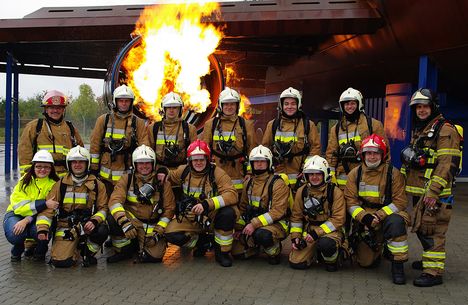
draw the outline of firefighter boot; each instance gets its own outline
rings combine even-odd
[[[433,286],[442,284],[443,282],[442,276],[438,275],[439,276],[435,276],[431,274],[426,273],[422,273],[420,276],[413,281],[414,286],[421,287],[431,287]]]
[[[423,270],[422,261],[420,260],[416,261],[415,260],[412,264],[412,269],[419,270]]]
[[[221,266],[226,267],[231,267],[232,265],[232,259],[229,252],[222,252],[219,245],[216,245],[215,248],[215,258],[216,260]]]
[[[391,270],[393,283],[398,285],[402,285],[406,284],[406,280],[404,270],[404,266],[403,262],[393,261],[392,260]]]
[[[193,256],[196,257],[203,257],[210,248],[211,250],[212,244],[209,234],[205,234],[201,233],[203,234],[199,234],[199,237],[195,247],[193,251]]]

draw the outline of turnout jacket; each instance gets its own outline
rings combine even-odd
[[[179,165],[186,163],[186,150],[184,138],[184,131],[182,125],[182,118],[178,118],[173,120],[165,119],[161,120],[161,125],[156,136],[154,133],[154,127],[156,122],[152,124],[148,127],[150,147],[155,151],[158,166],[162,165],[174,169],[175,167],[165,162],[166,157],[165,152],[165,148],[166,144],[178,144],[179,152],[176,158],[168,160]],[[191,124],[188,124],[189,134],[188,133],[189,144],[193,142],[197,139],[197,131],[195,126]]]
[[[211,166],[215,168],[213,170],[214,179],[217,189],[217,193],[213,194],[213,187],[210,182],[209,173],[209,169],[207,168],[202,174],[191,169],[184,180],[181,179],[185,168],[190,165],[181,165],[175,170],[169,170],[169,180],[173,186],[181,186],[185,195],[191,195],[198,199],[202,193],[206,195],[206,200],[209,206],[209,211],[217,210],[223,207],[236,205],[238,198],[237,192],[233,186],[230,178],[225,171],[213,164],[207,163],[207,167]]]
[[[32,177],[32,179],[28,185],[23,189],[23,178],[16,185],[10,197],[10,203],[6,212],[12,212],[16,215],[24,217],[33,216],[43,211],[47,208],[45,199],[55,183],[55,181],[49,177],[37,178]]]
[[[199,138],[209,144],[215,162],[218,167],[223,169],[232,179],[232,183],[237,190],[242,190],[243,186],[243,178],[245,174],[244,163],[246,162],[251,150],[257,145],[256,141],[253,121],[249,120],[245,120],[246,144],[243,140],[243,135],[244,131],[239,122],[241,118],[237,115],[229,116],[221,115],[215,120],[218,120],[218,126],[212,131],[215,118],[210,119],[205,123],[203,132]],[[221,141],[228,141],[233,140],[233,147],[227,154],[220,150],[218,143]],[[242,154],[245,150],[245,156],[240,156],[234,160],[229,160],[227,158]]]
[[[272,192],[273,193],[269,194],[269,187],[274,175],[274,174],[266,172],[260,175],[254,175],[248,180],[251,180],[249,189],[248,187],[249,181],[244,182],[244,185],[239,206],[240,214],[244,215],[249,207],[260,208],[263,213],[251,219],[250,222],[254,227],[256,229],[260,227],[267,226],[284,219],[286,217],[289,204],[290,189],[282,178],[277,178],[274,182]],[[238,220],[238,224],[242,226],[247,224],[242,218]],[[284,223],[285,231],[288,228],[286,223]],[[272,198],[269,198],[271,194]]]
[[[321,237],[325,235],[336,231],[340,232],[346,220],[346,205],[343,193],[338,187],[334,187],[333,194],[333,202],[331,205],[327,197],[327,188],[330,187],[328,182],[318,187],[313,187],[308,183],[299,188],[296,194],[294,203],[292,209],[292,213],[290,218],[291,224],[291,239],[300,238],[305,234],[310,233],[313,229],[317,234],[317,236]],[[306,187],[308,196],[314,197],[319,200],[323,200],[323,213],[318,215],[314,219],[304,214],[304,199],[301,194]]]
[[[44,118],[42,120],[42,127],[36,139],[37,145],[37,150],[46,150],[50,152],[54,160],[54,166],[58,175],[62,177],[66,175],[67,170],[65,162],[67,153],[73,146],[71,131],[69,126],[64,118],[60,123],[56,124]],[[35,153],[34,148],[34,140],[36,137],[36,127],[39,122],[39,119],[35,119],[27,124],[24,129],[19,140],[18,150],[20,170],[22,175],[30,168],[32,159]],[[82,139],[77,129],[74,127],[74,135],[77,145],[84,146]]]
[[[404,177],[398,170],[388,163],[382,163],[377,168],[373,169],[368,168],[364,163],[361,164],[362,168],[361,180],[357,189],[357,181],[358,167],[354,168],[349,174],[347,183],[344,192],[347,208],[353,219],[362,222],[363,217],[367,214],[375,214],[382,221],[388,216],[394,213],[398,213],[406,215],[406,210],[408,202],[404,189],[405,189]],[[385,195],[385,190],[387,178],[387,171],[390,167],[392,171],[392,197],[389,204],[384,205]],[[371,205],[364,203],[364,199]]]
[[[139,201],[135,193],[133,180],[129,182],[132,177],[131,173],[122,177],[117,184],[109,200],[109,209],[111,214],[120,225],[124,219],[132,219],[136,218],[142,222],[148,224],[155,224],[155,231],[162,233],[174,215],[175,209],[175,197],[169,182],[165,182],[161,189],[156,188],[156,190],[151,198],[151,204],[147,204]],[[152,172],[148,177],[144,178],[138,173],[133,174],[137,187],[139,188],[146,183],[150,183],[155,187],[153,181],[157,181],[156,176],[156,172]],[[162,198],[164,204],[155,208],[159,203]]]
[[[60,202],[59,210],[62,209],[65,213],[69,213],[75,210],[88,210],[93,213],[90,219],[96,225],[102,223],[106,218],[108,210],[107,199],[108,201],[106,190],[104,184],[91,174],[87,178],[79,187],[73,181],[70,173],[55,183],[52,189],[46,197],[48,199],[53,199]],[[47,208],[43,212],[39,213],[36,222],[37,228],[37,232],[48,232],[52,223],[53,218],[56,214],[55,210]],[[69,226],[67,218],[62,218],[59,212],[58,217],[57,228],[66,228]],[[61,196],[61,184],[65,184],[65,193],[63,199]],[[98,188],[97,192],[95,189],[96,185]]]
[[[145,122],[141,119],[137,117],[130,111],[128,114],[124,115],[113,113],[100,115],[97,120],[90,138],[91,170],[95,171],[99,171],[99,176],[115,185],[117,181],[121,178],[123,174],[127,173],[131,165],[131,161],[132,149],[144,144],[149,146],[149,142],[146,129]],[[111,161],[111,154],[109,150],[109,142],[112,140],[121,140],[124,139],[124,145],[121,151],[115,155],[115,161]],[[133,148],[130,147],[132,139],[132,132],[135,132],[135,136],[136,142]],[[136,130],[132,131],[132,120],[134,116],[136,119]],[[107,115],[110,115],[106,126],[104,126]],[[114,120],[114,128],[112,131],[112,122]]]
[[[460,137],[457,131],[451,124],[445,123],[441,128],[438,137],[431,139],[428,138],[422,141],[422,148],[428,155],[428,167],[419,169],[406,167],[402,167],[402,171],[406,176],[406,192],[415,196],[420,196],[424,195],[436,199],[448,197],[452,194],[452,184],[457,173],[461,156],[459,148],[460,142]],[[425,128],[419,131],[417,130],[413,132],[411,142],[412,146],[418,138],[422,136],[427,136],[435,122],[444,118],[441,114],[427,124]]]
[[[328,138],[328,145],[326,151],[326,158],[332,172],[336,177],[338,185],[343,188],[347,180],[347,176],[342,163],[338,158],[339,146],[347,143],[352,139],[358,152],[360,148],[363,140],[370,135],[368,123],[365,114],[361,113],[357,121],[353,122],[348,121],[344,115],[342,117],[337,124],[333,126],[330,130]],[[384,128],[381,122],[375,119],[371,118],[373,133],[383,137],[386,141],[387,147],[389,147],[389,143],[385,133]],[[360,165],[361,163],[357,163],[349,162],[348,164],[350,170]],[[339,128],[338,133],[338,139],[337,137],[336,128]]]
[[[278,172],[288,174],[289,184],[295,184],[297,180],[297,176],[302,170],[303,163],[307,156],[320,155],[321,151],[319,135],[316,125],[311,121],[309,121],[310,127],[308,135],[306,135],[302,118],[287,118],[282,116],[273,142],[272,130],[274,120],[272,120],[268,123],[263,136],[262,145],[267,146],[274,154],[274,140],[285,143],[293,142],[291,152],[293,154],[301,152],[304,147],[304,138],[307,137],[310,147],[309,151],[304,155],[294,156],[291,161],[290,163],[287,157],[282,163],[275,166],[275,171]]]

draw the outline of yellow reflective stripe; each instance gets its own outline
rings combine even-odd
[[[425,189],[420,187],[416,187],[410,186],[407,185],[405,188],[406,192],[407,192],[415,194],[420,194],[420,195],[425,193]]]
[[[297,136],[281,136],[275,135],[275,141],[282,142],[297,142]]]
[[[357,136],[341,139],[339,141],[340,146],[341,144],[348,143],[348,139],[349,141],[353,140],[354,142],[361,141],[361,136],[359,135],[355,135]]]
[[[262,226],[265,226],[269,224],[273,223],[273,219],[271,217],[269,213],[265,213],[259,216],[258,217],[259,221],[264,225]]]
[[[236,136],[234,135],[227,136],[213,135],[213,140],[216,141],[222,141],[227,139],[231,139],[232,141],[236,141]]]
[[[69,198],[65,197],[63,201],[64,204],[85,204],[87,203],[87,199],[85,198]]]
[[[57,231],[55,234],[56,237],[63,237],[65,235],[63,231]]]
[[[444,188],[447,186],[448,182],[446,180],[439,176],[435,175],[431,177],[431,180],[438,183]]]
[[[235,222],[240,225],[245,225],[246,223],[244,219],[242,218],[240,218]]]
[[[336,230],[335,226],[329,221],[328,221],[324,222],[324,223],[320,225],[320,228],[327,234],[332,232]]]
[[[394,214],[393,213],[392,209],[387,206],[385,206],[381,209],[388,215]]]
[[[387,244],[387,246],[391,253],[395,253],[393,254],[400,253],[404,253],[408,252],[408,244],[407,240],[399,242],[391,241],[390,240]]]
[[[354,206],[350,208],[351,215],[353,219],[356,218],[357,215],[362,212],[365,212],[365,210],[359,206]]]
[[[444,262],[429,262],[423,261],[423,267],[424,269],[429,268],[445,269],[444,268],[445,265]]]
[[[102,211],[98,211],[94,216],[96,216],[102,219],[103,222],[106,218],[105,212],[104,214]]]
[[[296,227],[291,227],[290,232],[293,233],[302,233],[302,228]]]
[[[424,251],[426,252],[423,252],[423,257],[433,259],[445,259],[446,257],[446,253],[444,252]]]
[[[36,225],[44,225],[51,226],[52,222],[52,219],[51,219],[46,216],[38,216],[36,221]]]
[[[223,246],[228,246],[232,244],[233,242],[233,238],[232,234],[230,235],[225,236],[220,234],[216,232],[215,233],[215,242],[220,245]]]
[[[364,197],[370,197],[379,198],[380,196],[379,192],[377,191],[359,191],[359,196]]]
[[[130,244],[131,242],[131,240],[126,238],[116,239],[113,238],[112,241],[112,245],[117,248],[122,248]]]
[[[436,153],[437,156],[446,155],[451,155],[460,157],[461,155],[461,153],[459,149],[438,149]]]
[[[123,139],[125,136],[125,134],[119,134],[114,132],[113,134],[110,132],[106,132],[105,135],[106,138],[111,138],[112,135],[112,139]]]
[[[287,233],[289,230],[289,226],[287,221],[285,220],[280,220],[279,222],[280,224]]]
[[[452,193],[452,189],[450,188],[446,188],[444,189],[443,189],[439,195],[440,196],[444,196],[453,194]]]
[[[92,242],[88,239],[87,243],[86,243],[89,250],[93,253],[95,253],[99,251],[100,247],[98,244]]]
[[[168,224],[170,221],[170,219],[166,217],[161,217],[158,223],[156,224],[164,228],[166,228]]]
[[[137,197],[135,196],[133,196],[127,195],[127,201],[134,203],[138,203]]]
[[[222,196],[217,196],[212,198],[215,210],[221,208],[225,206],[225,204],[224,200]]]
[[[170,143],[175,145],[176,141],[175,139],[166,139],[168,140],[161,139],[157,139],[156,141],[156,145],[165,145]]]

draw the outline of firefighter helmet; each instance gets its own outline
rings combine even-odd
[[[371,134],[370,136],[366,137],[363,141],[361,145],[360,153],[361,155],[366,152],[369,151],[379,152],[382,153],[382,159],[383,161],[386,157],[388,152],[388,148],[384,138],[376,134]]]
[[[432,106],[430,107],[438,108],[439,105],[438,102],[436,94],[431,90],[426,88],[420,88],[412,95],[411,100],[409,105],[411,106],[419,104],[430,105]]]
[[[292,98],[296,100],[297,102],[297,107],[298,111],[302,110],[302,97],[301,93],[297,89],[290,87],[289,87],[281,93],[279,103],[279,107],[282,112],[283,108],[283,103],[285,98]]]
[[[363,97],[362,93],[360,91],[350,87],[350,88],[346,89],[341,95],[339,100],[339,104],[341,112],[344,113],[344,106],[343,108],[344,103],[348,102],[349,101],[356,101],[358,104],[358,108],[359,112],[364,112],[364,108]]]
[[[271,172],[273,168],[273,157],[272,153],[270,149],[262,145],[259,145],[251,150],[249,157],[249,161],[251,164],[252,169],[253,167],[253,161],[261,161],[265,160],[268,161],[268,167]]]
[[[135,169],[135,163],[142,162],[152,162],[155,167],[156,163],[156,156],[154,150],[150,147],[147,146],[143,144],[143,145],[137,147],[134,151],[132,155],[133,168],[134,167]]]
[[[199,139],[198,139],[191,143],[187,149],[187,158],[189,161],[191,160],[203,158],[209,159],[211,155],[211,152],[209,147],[207,143]]]
[[[71,161],[87,161],[87,168],[89,171],[90,165],[90,155],[89,151],[85,148],[78,145],[70,149],[66,157],[66,162],[67,168],[70,172],[71,171],[70,164]]]
[[[239,93],[235,90],[231,88],[227,87],[225,87],[225,89],[220,93],[218,101],[218,110],[221,114],[222,108],[224,103],[240,103],[241,99]],[[238,111],[240,107],[238,105]]]
[[[46,150],[38,150],[33,157],[32,162],[52,163],[53,165],[54,161],[52,155]]]
[[[131,88],[128,86],[124,84],[116,88],[113,93],[112,107],[114,110],[117,106],[117,99],[129,99],[133,101],[135,98],[135,96]],[[131,110],[131,105],[130,108]]]
[[[68,105],[68,98],[61,92],[57,90],[49,90],[45,95],[42,100],[42,102],[41,107],[54,106],[64,106],[64,107]]]
[[[314,155],[306,160],[305,165],[304,163],[303,173],[306,174],[319,173],[323,173],[324,182],[326,183],[330,181],[331,177],[330,172],[331,171],[328,162],[323,158],[318,155]]]
[[[179,112],[179,117],[182,115],[183,101],[180,95],[174,92],[171,92],[167,94],[162,98],[162,112],[165,113],[165,108],[168,107],[181,107],[180,111]]]

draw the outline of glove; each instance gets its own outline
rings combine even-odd
[[[298,250],[302,250],[307,247],[307,244],[305,240],[301,238],[294,238],[293,240],[292,238],[292,243],[295,245]]]
[[[201,203],[203,207],[204,211],[203,212],[204,215],[207,215],[209,211],[209,205],[207,201],[208,200],[203,200]]]
[[[316,241],[320,238],[319,237],[315,230],[313,230],[308,234],[314,239],[312,240]]]
[[[368,228],[371,229],[372,227],[372,223],[374,219],[374,216],[371,214],[367,214],[362,218],[361,222]]]
[[[133,239],[137,237],[137,231],[136,229],[131,222],[128,219],[122,223],[122,230],[124,233],[126,238],[131,239]]]
[[[436,214],[429,213],[425,212],[423,215],[421,220],[421,224],[419,228],[419,232],[424,236],[431,236],[435,233],[437,218]]]

